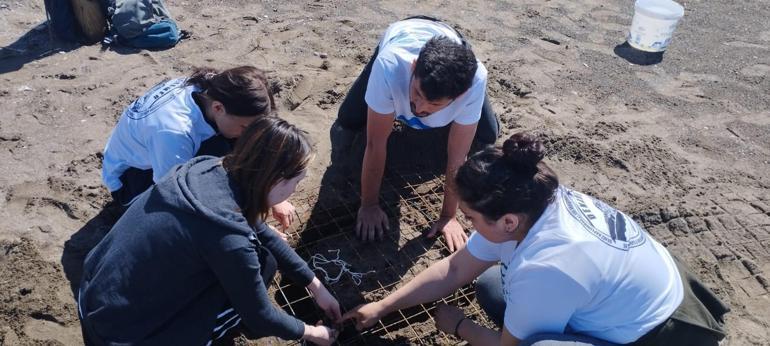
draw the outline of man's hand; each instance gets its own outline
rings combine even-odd
[[[377,204],[370,206],[364,206],[360,207],[357,216],[355,231],[357,236],[364,241],[372,241],[376,238],[381,240],[383,237],[383,230],[389,230],[389,223],[387,215]]]
[[[382,317],[384,310],[379,301],[371,303],[360,305],[349,311],[342,316],[342,322],[352,319],[356,321],[356,329],[360,331],[371,327],[379,321]]]
[[[277,204],[272,207],[272,216],[281,224],[283,232],[284,231],[289,228],[294,221],[295,217],[295,208],[292,204],[287,201],[282,202]]]
[[[453,252],[460,249],[464,246],[468,239],[467,235],[455,217],[442,217],[432,225],[431,230],[427,233],[427,237],[431,238],[435,237],[438,232],[441,232],[444,236],[450,251]]]
[[[455,306],[451,306],[443,303],[437,305],[435,314],[434,318],[438,329],[447,334],[454,335],[455,329],[458,325],[458,323],[461,319],[465,318],[464,314],[462,310]]]

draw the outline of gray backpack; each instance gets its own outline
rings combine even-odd
[[[123,45],[141,48],[166,48],[174,46],[181,38],[181,33],[162,0],[110,0],[108,4],[107,11],[110,24],[110,34],[104,42],[108,44],[116,41]]]

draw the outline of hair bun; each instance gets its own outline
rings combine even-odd
[[[513,135],[503,143],[503,149],[504,159],[515,169],[525,172],[529,172],[536,171],[537,164],[544,158],[545,152],[545,148],[541,141],[534,136],[525,132],[520,132]]]

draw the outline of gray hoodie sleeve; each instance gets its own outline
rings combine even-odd
[[[313,272],[302,258],[279,236],[265,224],[261,223],[256,227],[257,236],[260,241],[273,255],[276,259],[277,263],[282,275],[286,276],[296,284],[302,287],[308,286],[315,276]]]
[[[267,293],[266,286],[260,274],[260,264],[256,247],[243,236],[227,235],[220,240],[221,247],[213,248],[204,256],[223,287],[231,303],[242,319],[243,323],[250,329],[256,331],[270,331],[270,334],[286,340],[296,340],[302,337],[304,333],[304,323],[280,309],[271,302]],[[234,243],[245,245],[238,247],[233,247]]]

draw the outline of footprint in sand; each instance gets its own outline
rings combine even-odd
[[[745,76],[750,77],[762,77],[770,74],[770,65],[760,64],[755,65],[751,66],[741,69],[740,73]]]
[[[770,42],[770,31],[763,31],[758,35],[758,39],[761,39],[759,40]]]
[[[662,95],[668,97],[674,97],[691,102],[703,102],[710,99],[699,86],[704,85],[708,83],[721,81],[721,78],[715,75],[705,74],[681,73],[675,77],[662,73],[637,72],[636,75],[647,83],[653,90]]]
[[[81,330],[79,325],[75,325],[65,326],[55,322],[42,319],[32,319],[24,325],[24,332],[30,339],[41,341],[57,341],[65,345],[75,345],[82,344]]]
[[[763,45],[752,43],[741,41],[729,41],[731,42],[727,42],[723,43],[724,45],[732,47],[743,48],[747,48],[765,50],[770,50],[770,46]]]

